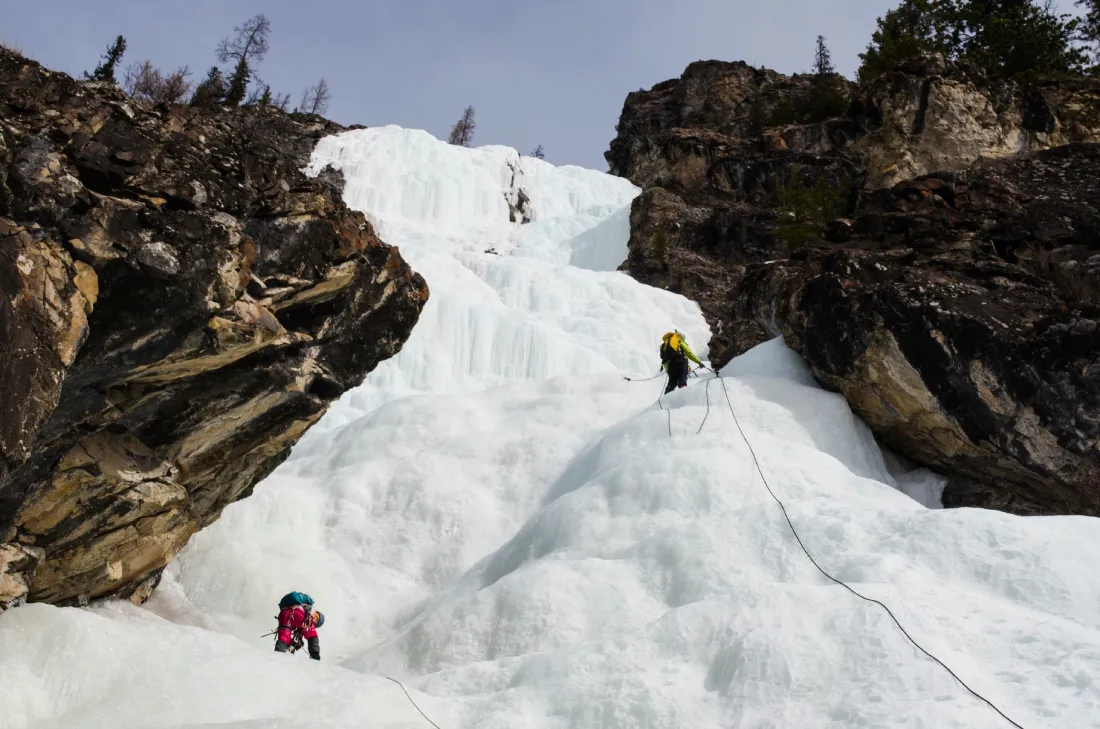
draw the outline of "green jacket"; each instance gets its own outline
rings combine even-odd
[[[701,362],[691,349],[684,338],[680,338],[679,341],[680,345],[678,350],[685,355],[690,360],[701,366]],[[662,363],[662,370],[667,371],[668,363]]]

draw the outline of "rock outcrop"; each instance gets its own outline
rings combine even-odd
[[[802,93],[806,83],[736,64],[694,63],[681,78],[629,96],[608,160],[613,170],[646,188],[633,205],[630,253],[624,268],[640,280],[684,293],[699,302],[714,332],[710,350],[718,364],[778,333],[805,357],[822,384],[842,393],[885,443],[910,458],[953,477],[943,499],[947,505],[986,506],[1021,513],[1100,514],[1100,141],[1100,81],[1058,81],[1029,87],[987,81],[971,67],[924,57],[852,91],[848,114],[804,123],[758,128],[747,116],[758,98]]]
[[[113,86],[80,82],[0,50],[0,424],[0,607],[28,599],[68,605],[106,596],[147,597],[163,568],[195,532],[214,521],[225,506],[245,496],[288,455],[291,447],[337,397],[402,348],[428,296],[426,283],[340,199],[342,177],[329,169],[314,179],[302,173],[317,139],[342,129],[317,117],[257,109],[137,108]]]

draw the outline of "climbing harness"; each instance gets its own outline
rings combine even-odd
[[[769,493],[779,506],[795,538],[802,550],[821,574],[834,583],[843,587],[857,597],[865,601],[876,604],[883,608],[902,633],[918,650],[943,668],[971,694],[986,704],[1017,729],[1024,729],[1021,725],[1010,718],[994,704],[969,686],[943,662],[920,645],[902,625],[890,609],[883,603],[876,599],[867,597],[856,591],[843,581],[834,577],[823,569],[814,558],[801,539],[782,502],[776,495],[768,483],[754,449],[741,426],[735,412],[723,379],[715,373],[716,378],[720,380],[724,395],[738,431],[749,449],[756,469]],[[709,413],[709,396],[708,398],[708,415]]]
[[[288,652],[292,654],[303,647],[304,643],[301,633],[301,628],[295,629],[290,629],[289,626],[285,626],[292,631],[292,641],[288,647]],[[262,638],[277,634],[278,630],[261,635],[260,637]],[[280,625],[281,630],[284,626]]]

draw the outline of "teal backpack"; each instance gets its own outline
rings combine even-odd
[[[307,594],[295,591],[287,594],[280,600],[279,605],[280,610],[299,605],[314,605],[313,599]]]

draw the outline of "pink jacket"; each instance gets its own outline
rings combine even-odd
[[[279,614],[278,619],[279,625],[277,635],[277,640],[288,645],[292,644],[294,631],[300,629],[302,638],[307,640],[317,636],[316,628],[307,620],[305,610],[302,606],[293,606],[282,610]]]

